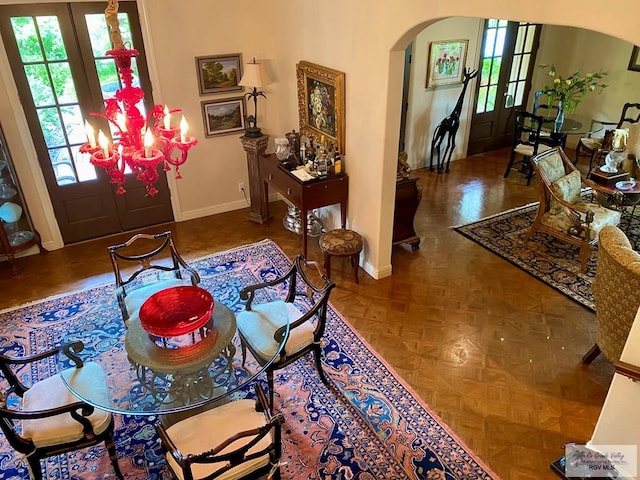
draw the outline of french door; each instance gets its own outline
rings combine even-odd
[[[540,25],[523,22],[510,22],[506,20],[488,19],[485,24],[480,61],[480,74],[475,93],[474,112],[472,116],[468,149],[468,155],[511,146],[516,109],[525,109],[531,85],[531,80],[535,65],[535,59],[539,43]]]
[[[104,3],[43,3],[0,6],[0,29],[51,201],[64,242],[70,243],[174,220],[165,175],[161,175],[156,187],[160,192],[153,197],[146,197],[146,188],[128,172],[125,195],[117,195],[105,171],[90,165],[88,155],[79,153],[80,146],[87,141],[83,122],[93,112],[103,112],[105,99],[111,98],[121,85],[113,59],[104,55],[112,48],[104,14]],[[123,40],[140,52],[134,64],[134,84],[142,86],[149,97],[151,92],[135,2],[120,1],[118,17]],[[138,106],[144,114],[152,103],[148,97]],[[113,133],[105,122],[100,128],[108,134]],[[98,125],[93,116],[92,123]]]

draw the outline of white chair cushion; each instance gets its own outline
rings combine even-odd
[[[187,418],[167,428],[167,433],[183,456],[202,453],[212,449],[239,432],[254,429],[266,424],[264,413],[256,412],[254,400],[237,400]],[[243,463],[221,475],[217,480],[228,480],[240,478],[268,464],[269,456],[267,454]],[[224,465],[220,462],[209,464],[192,464],[192,472],[195,479],[202,479]],[[168,464],[180,480],[184,479],[181,468],[170,453],[165,456]],[[270,435],[266,435],[248,451],[255,452],[268,447],[273,440]],[[249,442],[254,437],[244,437],[225,448],[219,453],[225,453],[236,449]]]
[[[125,305],[130,316],[137,312],[144,302],[153,294],[165,289],[177,286],[186,286],[193,285],[190,278],[185,279],[171,278],[172,279],[163,280],[128,291],[125,300]]]
[[[277,353],[278,345],[274,338],[274,333],[287,322],[291,323],[300,318],[303,314],[294,304],[280,300],[252,306],[252,310],[239,313],[237,317],[237,327],[244,338],[262,359],[269,360]],[[311,344],[314,338],[314,325],[308,320],[299,326],[290,330],[288,339],[285,345],[286,352],[290,354],[298,351]]]
[[[595,150],[601,148],[602,144],[603,138],[588,137],[583,137],[580,139],[580,143],[585,147],[590,150]]]
[[[534,151],[533,146],[529,145],[522,144],[518,144],[514,149],[515,152],[521,155],[525,156],[530,157],[534,155]],[[553,147],[543,144],[539,144],[537,153],[541,153]]]
[[[72,442],[83,437],[82,425],[71,417],[70,412],[61,415],[31,420],[23,420],[22,425],[22,435],[32,440],[37,447],[42,447]],[[35,384],[25,392],[22,402],[22,410],[26,412],[44,410],[79,402],[78,398],[70,392],[63,382],[59,373]],[[73,385],[79,392],[86,391],[91,391],[91,397],[102,396],[104,402],[108,402],[109,397],[104,373],[101,367],[93,362],[88,362],[82,367],[65,370],[65,375],[73,375]],[[93,414],[87,417],[91,422],[95,433],[100,434],[108,428],[111,418],[111,413],[96,408]]]

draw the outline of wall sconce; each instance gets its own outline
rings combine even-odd
[[[254,57],[252,63],[245,64],[244,73],[238,85],[243,86],[252,87],[251,91],[245,95],[248,99],[253,97],[254,103],[254,115],[246,117],[245,121],[246,125],[245,132],[245,137],[258,137],[262,136],[262,132],[258,127],[257,100],[258,96],[266,97],[265,93],[257,89],[263,87],[271,83],[271,82],[262,64],[256,62]]]

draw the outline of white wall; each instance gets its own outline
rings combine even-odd
[[[541,43],[536,61],[537,65],[554,65],[559,74],[566,77],[577,71],[584,74],[601,70],[608,73],[602,81],[610,85],[600,95],[595,92],[587,94],[584,100],[576,109],[575,114],[607,121],[618,121],[624,102],[640,102],[640,72],[632,71],[627,69],[633,46],[630,42],[598,32],[561,26],[543,26],[541,36]],[[546,74],[547,70],[537,69],[532,80],[532,92],[549,83],[549,78]],[[568,136],[568,146],[574,147],[580,136]]]
[[[474,68],[478,63],[479,44],[482,38],[483,19],[455,17],[443,20],[431,25],[418,34],[413,43],[411,74],[408,100],[407,125],[405,139],[405,148],[410,166],[416,168],[429,166],[431,156],[431,142],[434,131],[438,124],[451,113],[456,104],[462,90],[462,84],[426,88],[426,76],[430,42],[435,41],[467,39],[469,43],[465,65]],[[471,107],[477,79],[473,79],[470,83],[466,91],[460,118],[460,126],[455,139],[456,145],[452,155],[452,160],[466,157],[468,134],[472,111]],[[443,155],[446,142],[440,147]]]
[[[179,200],[177,218],[189,218],[243,205],[236,181],[247,181],[245,154],[235,136],[204,139],[197,88],[194,57],[200,55],[242,52],[246,60],[254,56],[269,61],[276,82],[266,89],[267,99],[261,99],[259,123],[267,133],[276,136],[297,127],[295,62],[305,60],[346,72],[346,170],[351,178],[348,211],[348,225],[362,233],[365,239],[364,268],[376,278],[391,274],[391,236],[404,56],[404,49],[425,27],[438,20],[450,17],[525,19],[544,24],[563,24],[603,31],[640,45],[640,18],[637,0],[619,0],[614,8],[604,8],[595,0],[539,0],[533,10],[529,4],[503,0],[480,2],[475,0],[443,1],[405,0],[401,3],[382,0],[304,0],[297,2],[274,0],[270,2],[206,0],[136,0],[149,27],[145,34],[146,50],[151,63],[156,102],[183,107],[201,144],[190,153],[190,161],[182,168],[183,179],[171,185]],[[0,49],[0,94],[9,100],[0,102],[0,118],[36,225],[48,246],[61,246],[60,237],[26,126],[6,57]]]

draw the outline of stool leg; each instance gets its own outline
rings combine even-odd
[[[325,253],[324,256],[324,267],[328,278],[331,278],[330,271],[331,255],[327,253]]]
[[[351,256],[351,263],[354,270],[355,278],[355,283],[359,284],[359,251],[358,253]]]

